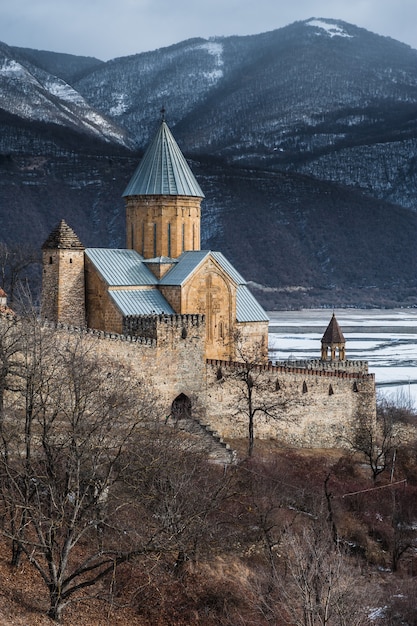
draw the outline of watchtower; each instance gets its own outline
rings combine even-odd
[[[55,323],[60,322],[76,326],[85,326],[85,291],[84,268],[84,247],[75,233],[63,219],[51,233],[42,246],[43,265],[42,290],[42,304],[41,308],[42,316]]]

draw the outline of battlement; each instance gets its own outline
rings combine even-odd
[[[205,316],[198,314],[176,314],[174,315],[160,314],[159,315],[137,316],[126,316],[123,321],[123,330],[126,335],[146,338],[150,338],[156,341],[169,332],[180,335],[182,339],[185,339],[190,331],[202,327],[201,335],[204,336]]]
[[[367,362],[355,361],[353,363],[362,364],[366,363],[366,372],[357,368],[353,368],[349,370],[343,370],[342,368],[320,367],[318,368],[297,366],[293,361],[291,367],[286,363],[282,363],[275,365],[271,362],[254,366],[255,371],[265,371],[272,372],[277,374],[281,373],[286,374],[302,374],[305,376],[310,376],[327,377],[343,379],[355,379],[359,378],[373,381],[376,375],[367,373]],[[225,361],[208,359],[206,364],[216,367],[218,371],[226,370],[232,370],[236,371],[245,369],[246,365],[241,362]],[[320,364],[325,362],[318,361],[301,361],[298,363]],[[331,363],[326,364],[331,365]]]
[[[330,361],[319,359],[313,359],[309,360],[297,360],[275,361],[276,366],[298,368],[309,370],[342,371],[345,371],[363,373],[368,373],[368,362],[360,360],[336,360]]]
[[[57,323],[44,319],[41,324],[46,328],[64,331],[75,335],[76,333],[107,340],[118,341],[125,343],[130,343],[141,344],[156,347],[156,341],[148,337],[139,336],[109,332],[83,327],[79,327],[65,324],[59,322]]]

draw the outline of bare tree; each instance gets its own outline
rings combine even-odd
[[[265,350],[263,344],[259,342],[247,347],[242,339],[241,333],[237,332],[234,337],[236,358],[239,363],[231,375],[237,383],[238,392],[237,397],[237,413],[244,416],[247,420],[248,430],[248,456],[252,457],[254,446],[254,428],[257,415],[262,415],[267,418],[274,419],[283,419],[290,400],[278,389],[274,389],[275,393],[271,393],[271,383],[264,372],[265,360]]]
[[[141,387],[120,364],[92,353],[82,336],[65,337],[45,330],[34,319],[21,327],[23,338],[20,369],[17,374],[18,388],[11,395],[9,409],[2,425],[2,443],[0,453],[0,493],[2,509],[2,532],[12,542],[14,562],[24,553],[29,562],[39,573],[49,591],[50,605],[48,613],[51,618],[59,620],[64,607],[78,591],[94,585],[110,571],[139,551],[148,550],[149,546],[138,546],[137,535],[131,538],[120,514],[121,503],[112,495],[117,486],[124,455],[141,420],[149,419],[150,408],[140,391]]]
[[[213,552],[216,545],[224,539],[224,531],[217,526],[216,515],[229,494],[230,484],[230,475],[222,465],[210,464],[205,451],[186,433],[164,423],[158,423],[137,434],[141,441],[132,446],[131,455],[124,477],[125,486],[131,496],[136,516],[142,520],[141,532],[158,550],[160,554],[172,554],[173,571],[178,574],[182,571],[184,564],[189,561],[196,563],[202,553]]]
[[[36,264],[40,264],[40,258],[39,251],[24,245],[8,245],[4,242],[0,242],[0,286],[7,292],[9,305],[14,309],[16,302],[16,294],[19,284],[24,283],[28,273]]]
[[[386,470],[391,465],[393,453],[397,444],[395,434],[394,421],[395,413],[394,408],[388,401],[384,400],[378,403],[376,421],[366,418],[368,417],[361,418],[353,441],[349,441],[352,448],[363,455],[371,471],[374,483],[378,476]]]
[[[366,580],[362,578],[359,569],[354,566],[340,548],[334,544],[331,530],[320,518],[310,524],[306,524],[297,532],[291,529],[286,536],[282,552],[285,556],[286,574],[279,584],[279,594],[281,598],[281,609],[287,621],[297,626],[363,626],[371,623],[368,617],[370,607]]]

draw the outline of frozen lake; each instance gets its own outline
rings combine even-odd
[[[335,309],[335,314],[346,340],[346,357],[351,360],[367,360],[369,364],[369,372],[375,374],[378,392],[409,403],[417,409],[417,309],[373,310]],[[286,311],[267,312],[270,318],[269,335],[269,359],[275,361],[320,358],[322,336],[331,318],[333,310],[318,310]]]

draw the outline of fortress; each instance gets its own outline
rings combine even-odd
[[[200,250],[200,206],[204,195],[164,119],[124,193],[126,204],[126,249],[85,248],[73,230],[62,220],[43,244],[42,317],[65,332],[83,332],[97,352],[109,354],[147,380],[157,392],[164,415],[198,421],[224,442],[247,437],[247,417],[242,406],[241,375],[249,363],[257,382],[254,392],[275,411],[259,411],[255,424],[255,438],[275,439],[285,445],[301,447],[341,447],[341,441],[352,436],[358,419],[375,415],[375,379],[368,373],[367,363],[346,360],[344,337],[334,314],[322,339],[321,359],[290,365],[268,363],[268,317],[249,290],[243,277],[220,252]]]

